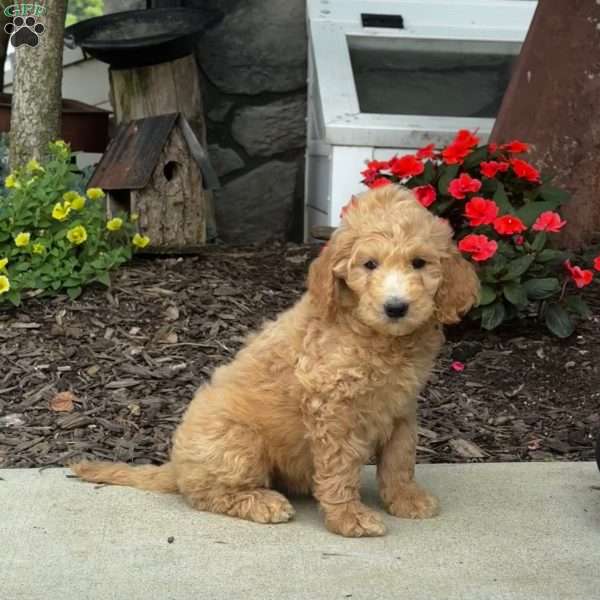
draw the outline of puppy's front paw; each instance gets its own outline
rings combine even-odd
[[[359,502],[350,502],[348,503],[334,506],[330,506],[325,509],[325,524],[329,531],[348,537],[373,537],[385,535],[386,529],[381,516],[375,511],[365,506]]]
[[[409,484],[396,493],[393,500],[387,507],[389,513],[397,517],[416,519],[422,519],[434,517],[439,514],[440,506],[437,498],[415,484]]]

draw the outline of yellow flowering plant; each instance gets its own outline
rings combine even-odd
[[[17,306],[29,295],[42,296],[66,292],[72,298],[79,296],[86,285],[96,282],[106,285],[110,284],[109,272],[129,260],[135,250],[146,247],[150,241],[137,232],[137,224],[126,214],[119,214],[107,220],[104,190],[97,188],[86,188],[84,179],[72,164],[70,147],[64,141],[50,143],[50,158],[42,164],[33,158],[20,169],[7,175],[0,193],[0,307],[7,302]]]

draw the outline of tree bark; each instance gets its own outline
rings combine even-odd
[[[10,150],[10,169],[16,169],[31,158],[42,159],[47,155],[49,142],[59,139],[61,134],[61,94],[63,41],[66,6],[66,0],[46,0],[45,5],[47,12],[39,21],[46,27],[36,47],[22,45],[16,48],[16,64],[11,115]]]

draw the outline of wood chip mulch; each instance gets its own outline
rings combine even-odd
[[[195,390],[218,365],[232,358],[248,332],[293,303],[303,291],[307,265],[317,251],[315,247],[289,245],[258,248],[210,247],[197,257],[137,260],[114,275],[112,289],[90,289],[75,303],[61,297],[44,302],[32,299],[22,309],[0,312],[0,468],[62,466],[83,456],[143,463],[167,460],[171,435]],[[421,400],[419,460],[425,462],[564,460],[593,460],[595,435],[600,429],[600,340],[597,334],[600,320],[600,285],[595,285],[588,295],[594,314],[569,341],[556,340],[529,325],[515,324],[496,334],[486,334],[465,326],[449,332],[449,340]],[[450,368],[454,360],[466,364],[462,373]]]

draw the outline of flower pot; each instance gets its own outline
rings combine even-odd
[[[71,145],[71,150],[98,153],[103,153],[108,143],[109,119],[110,112],[105,110],[70,99],[62,99],[62,139]],[[8,132],[10,128],[12,95],[3,93],[0,96],[0,132]]]

